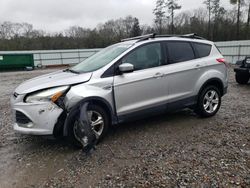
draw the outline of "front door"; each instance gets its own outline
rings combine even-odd
[[[116,75],[114,78],[114,90],[116,110],[118,116],[126,115],[134,112],[151,108],[166,103],[168,90],[167,83],[164,79],[164,69],[162,65],[164,61],[162,53],[162,47],[160,42],[154,42],[139,47],[134,50],[124,57],[121,61],[121,63],[130,63],[134,65],[134,72],[130,73],[125,73],[121,75]]]

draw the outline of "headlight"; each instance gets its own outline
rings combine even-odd
[[[58,87],[41,91],[42,92],[33,93],[35,94],[28,95],[25,101],[25,102],[29,103],[36,102],[43,102],[50,101],[55,102],[68,90],[69,86],[61,86],[63,87]]]

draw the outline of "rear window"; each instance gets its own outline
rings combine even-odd
[[[194,46],[198,54],[197,54],[199,58],[200,58],[204,57],[209,56],[210,52],[211,52],[211,48],[212,46],[208,44],[197,43],[193,43]]]
[[[169,61],[170,64],[175,63],[187,61],[194,59],[195,59],[195,57],[193,49],[190,43],[186,42],[178,41],[172,41],[174,42],[169,41],[168,43],[167,41],[167,47],[168,51]]]

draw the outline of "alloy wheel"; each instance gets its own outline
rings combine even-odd
[[[103,132],[104,128],[104,120],[102,116],[99,112],[91,110],[89,110],[88,112],[87,110],[88,117],[91,127],[94,132],[95,135],[97,139],[100,137]],[[73,130],[75,138],[77,138],[78,141],[82,142],[82,140],[80,140],[85,138],[84,135],[85,135],[84,131],[80,125],[79,121],[77,120],[74,125]]]
[[[218,95],[217,91],[213,90],[208,90],[204,96],[203,103],[203,107],[206,112],[211,114],[212,113],[216,111],[219,106],[219,93]]]

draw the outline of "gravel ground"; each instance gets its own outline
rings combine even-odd
[[[216,116],[206,119],[199,118],[189,110],[185,110],[175,113],[166,114],[114,127],[110,130],[107,136],[91,154],[87,155],[69,146],[63,139],[55,140],[47,138],[21,135],[14,133],[12,126],[12,119],[9,101],[10,96],[16,86],[25,80],[55,70],[48,69],[28,72],[16,72],[0,73],[0,175],[0,187],[250,187],[250,99],[250,85],[242,86],[235,83],[233,71],[230,69],[229,93],[223,98],[222,107]]]

